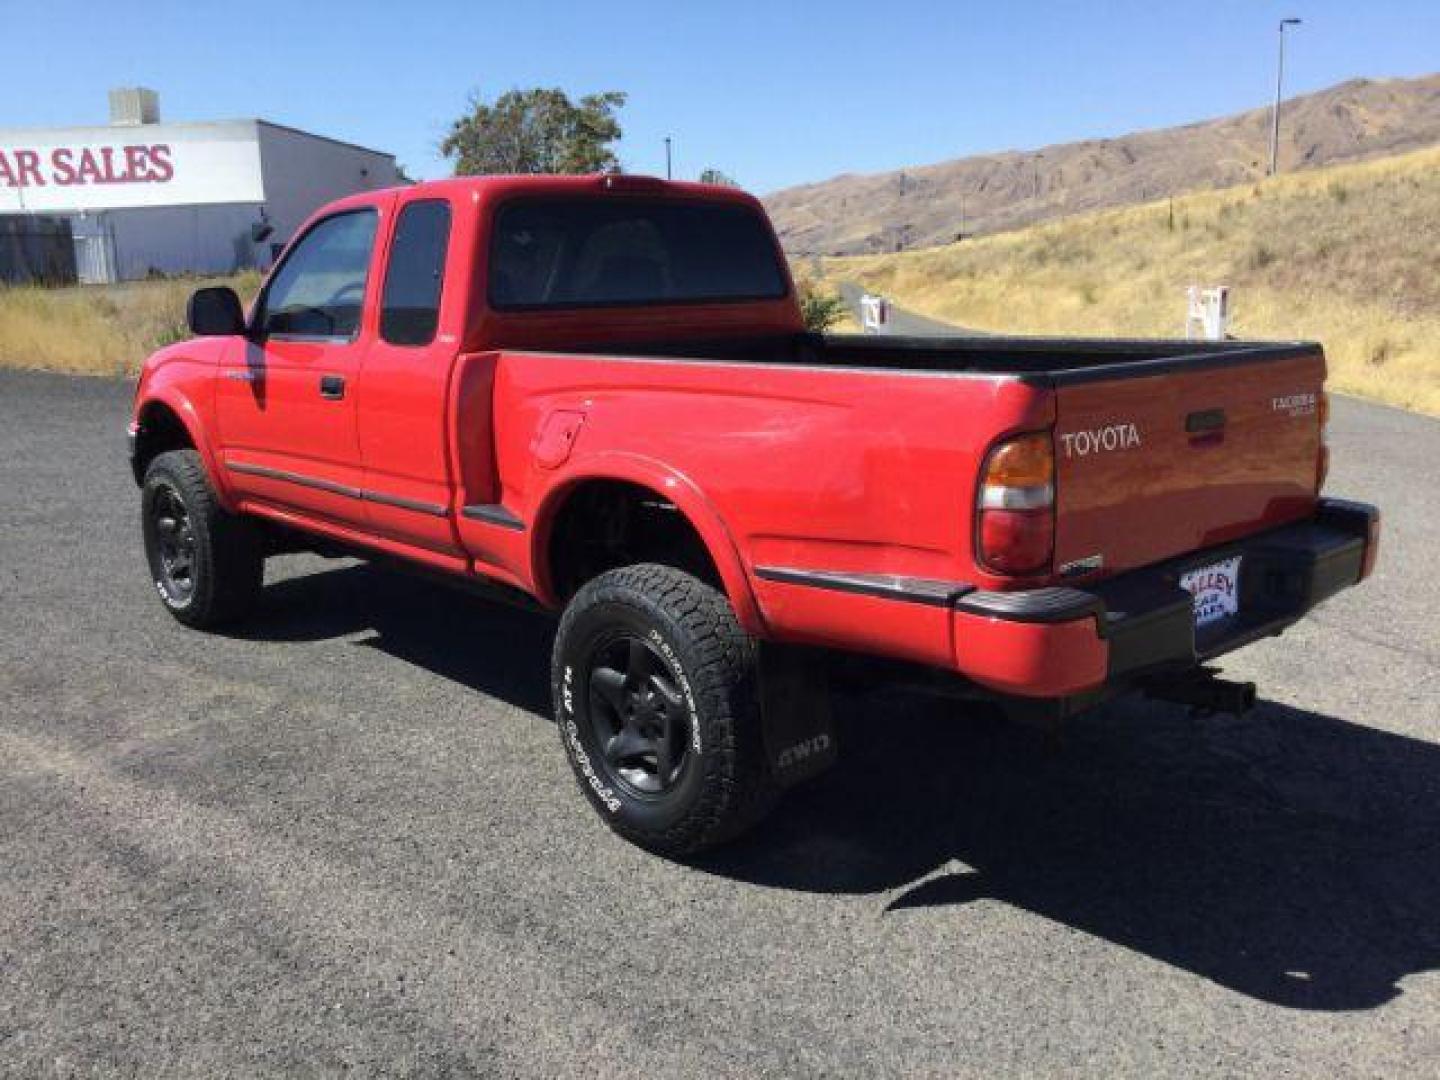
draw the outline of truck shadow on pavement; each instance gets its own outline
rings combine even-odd
[[[889,692],[841,700],[841,766],[813,785],[792,792],[770,827],[703,862],[709,871],[788,889],[889,895],[885,917],[909,918],[918,910],[998,900],[1147,955],[1267,1002],[1307,1010],[1351,1010],[1375,1007],[1399,995],[1402,977],[1440,967],[1440,746],[1265,701],[1246,720],[1192,718],[1183,708],[1124,698],[1072,723],[1058,744],[996,720],[969,723],[956,705]]]
[[[877,896],[888,919],[997,900],[1146,955],[1266,1002],[1313,1011],[1374,1008],[1398,996],[1403,977],[1440,967],[1440,746],[1267,701],[1245,720],[1192,718],[1183,708],[1127,698],[1070,723],[1058,743],[958,705],[899,691],[836,695],[841,763],[825,777],[791,792],[764,825],[737,843],[690,862],[699,870],[738,881],[792,890]],[[545,617],[475,601],[423,580],[352,566],[283,581],[267,588],[266,607],[243,633],[261,640],[315,640],[360,634],[357,643],[548,719],[548,661],[553,622]]]
[[[317,641],[362,634],[354,644],[381,652],[513,706],[548,718],[550,710],[548,666],[555,625],[549,616],[471,597],[453,588],[401,572],[389,572],[361,564],[349,564],[267,584],[262,609],[231,633],[245,639],[283,642]]]

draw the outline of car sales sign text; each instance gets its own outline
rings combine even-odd
[[[8,133],[11,137],[0,137],[0,212],[65,212],[214,203],[256,203],[264,201],[258,142],[247,132],[225,132],[219,136],[198,135],[173,127],[170,132],[123,133],[102,132],[73,138],[61,132]]]
[[[172,149],[167,143],[91,147],[55,147],[44,150],[21,148],[0,151],[0,184],[9,188],[129,183],[169,183],[174,177]]]

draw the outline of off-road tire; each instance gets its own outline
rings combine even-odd
[[[756,646],[741,628],[722,593],[685,572],[665,565],[639,564],[604,573],[583,586],[565,609],[556,637],[552,662],[552,686],[558,731],[582,792],[613,831],[644,848],[670,856],[684,856],[729,840],[756,823],[772,806],[778,794],[766,761],[759,701]],[[606,755],[605,718],[618,714],[591,690],[591,678],[599,660],[636,636],[653,645],[663,686],[679,690],[685,729],[684,758],[669,789],[651,793],[637,789]]]
[[[142,487],[142,532],[150,575],[163,604],[179,622],[197,629],[212,629],[240,619],[256,606],[263,584],[263,544],[254,523],[224,510],[212,491],[199,454],[191,448],[161,453],[148,465]],[[157,509],[162,503],[172,507],[171,499],[177,499],[187,518],[189,563],[188,588],[181,588],[165,565],[161,536],[165,521],[175,518]]]

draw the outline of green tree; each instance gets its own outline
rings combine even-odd
[[[719,169],[707,168],[700,173],[699,178],[700,183],[734,187],[739,186],[735,180]]]
[[[560,173],[571,174],[618,171],[620,165],[611,145],[623,134],[615,114],[627,101],[626,93],[614,91],[588,95],[574,103],[560,88],[537,88],[509,91],[490,104],[475,98],[468,114],[456,120],[441,145],[443,155],[454,160],[455,175]]]

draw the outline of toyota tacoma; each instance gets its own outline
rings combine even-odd
[[[354,196],[323,208],[296,234],[247,312],[229,288],[201,288],[189,302],[191,339],[163,348],[143,365],[128,433],[149,571],[160,600],[182,624],[207,629],[243,617],[258,602],[267,555],[306,548],[396,562],[559,614],[550,674],[558,734],[584,794],[615,831],[652,850],[682,855],[730,838],[758,820],[782,789],[823,769],[837,754],[825,692],[830,669],[926,681],[1053,722],[1122,692],[1142,691],[1204,708],[1242,711],[1254,687],[1218,678],[1213,659],[1285,627],[1372,572],[1379,515],[1368,505],[1321,497],[1327,467],[1325,359],[1317,344],[823,335],[806,331],[783,254],[757,200],[729,188],[610,176],[461,178]]]

